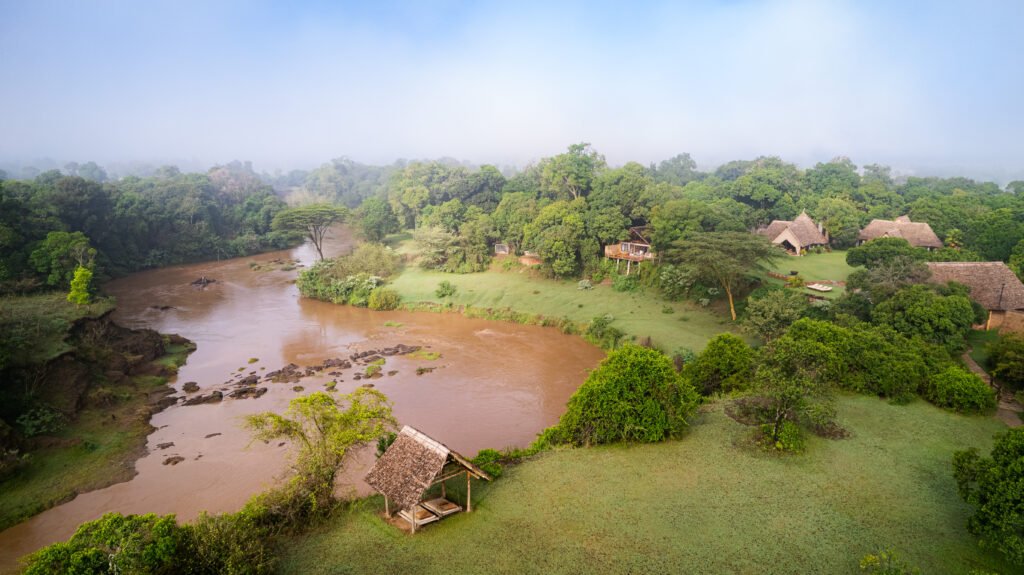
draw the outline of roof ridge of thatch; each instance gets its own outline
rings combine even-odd
[[[423,494],[433,483],[450,459],[465,468],[474,476],[487,480],[492,479],[489,475],[466,458],[449,448],[444,444],[406,424],[401,430],[392,444],[377,460],[365,477],[365,482],[378,491],[396,502],[402,509],[416,505],[421,499]]]
[[[884,237],[899,237],[905,239],[912,245],[918,247],[941,248],[943,244],[927,222],[912,222],[908,216],[901,216],[893,220],[887,220],[876,218],[871,220],[858,234],[858,240],[867,241]]]
[[[932,273],[931,280],[936,283],[946,283],[953,281],[968,286],[971,298],[987,309],[1001,311],[1024,309],[1024,285],[1017,276],[1004,262],[998,261],[988,262],[928,262],[927,266]]]

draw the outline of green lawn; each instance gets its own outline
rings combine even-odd
[[[845,282],[850,273],[856,269],[846,264],[846,251],[833,251],[828,253],[818,254],[810,254],[799,257],[790,256],[779,258],[771,268],[773,272],[789,275],[791,271],[797,271],[807,284],[819,281]],[[831,292],[824,293],[806,289],[802,290],[808,294],[817,295],[832,299],[839,297],[846,291],[844,286],[834,286]],[[768,282],[782,284],[783,281],[768,277]]]
[[[703,416],[686,439],[653,445],[551,451],[510,469],[492,485],[474,485],[474,513],[455,515],[410,537],[385,523],[379,515],[383,505],[379,496],[363,500],[314,533],[284,542],[281,572],[292,574],[391,573],[754,573],[857,573],[860,557],[891,546],[924,573],[965,573],[974,568],[1006,574],[1020,572],[979,548],[963,527],[970,510],[957,496],[949,465],[953,451],[972,446],[988,449],[992,434],[1006,427],[990,417],[967,417],[945,412],[921,401],[899,407],[871,397],[844,397],[839,400],[839,419],[854,435],[846,440],[811,439],[807,454],[784,457],[766,455],[742,444],[750,430],[725,417],[719,405]]]
[[[596,285],[592,290],[578,290],[576,281],[561,281],[538,278],[525,268],[503,271],[496,263],[491,271],[471,274],[452,274],[425,270],[410,264],[388,286],[397,290],[405,302],[439,302],[449,300],[455,304],[486,308],[505,308],[557,318],[568,317],[577,322],[588,322],[595,317],[610,314],[615,318],[614,326],[639,339],[650,336],[654,344],[670,353],[681,346],[699,352],[711,337],[725,331],[736,331],[736,327],[727,317],[689,302],[668,302],[653,294],[616,292],[609,285]],[[433,293],[441,281],[450,281],[458,290],[454,297],[442,300]]]

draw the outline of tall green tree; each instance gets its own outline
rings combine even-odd
[[[782,255],[781,249],[773,245],[764,237],[744,232],[704,232],[690,234],[673,243],[665,255],[666,261],[688,268],[695,276],[703,281],[720,286],[727,294],[732,321],[737,319],[733,294],[747,276],[766,269],[768,265]]]
[[[808,309],[808,305],[804,296],[785,289],[779,289],[770,292],[759,298],[751,298],[748,303],[744,320],[744,326],[751,332],[756,334],[768,342],[782,334],[792,323],[801,318]]]
[[[363,236],[369,241],[378,242],[382,241],[387,234],[398,231],[398,221],[393,212],[389,203],[378,197],[371,197],[363,201],[357,212],[359,228]]]
[[[556,199],[576,199],[587,195],[591,190],[594,179],[599,172],[605,168],[606,164],[603,156],[591,148],[589,142],[570,145],[567,152],[544,160],[541,164],[541,190]]]
[[[62,231],[49,232],[46,237],[32,253],[30,258],[37,271],[46,275],[46,284],[50,286],[66,286],[70,284],[77,268],[86,267],[91,267],[97,252],[90,244],[89,238],[81,232],[70,233]]]
[[[321,260],[324,259],[322,248],[325,235],[332,225],[341,221],[349,214],[348,210],[343,207],[324,204],[315,204],[282,210],[276,214],[273,220],[272,226],[274,230],[297,231],[303,231],[313,244]]]

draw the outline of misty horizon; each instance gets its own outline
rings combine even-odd
[[[623,7],[581,4],[469,5],[458,3],[376,5],[206,3],[82,4],[0,2],[0,65],[7,87],[0,96],[0,166],[48,168],[68,163],[175,165],[187,172],[235,161],[251,161],[258,173],[314,168],[341,156],[369,165],[388,165],[399,159],[454,158],[465,164],[523,167],[587,141],[615,167],[633,160],[645,165],[689,152],[704,172],[728,161],[774,155],[805,168],[843,155],[859,165],[881,163],[904,175],[964,176],[1004,183],[1024,177],[1024,123],[1016,96],[1024,91],[1024,39],[1016,31],[1024,18],[1024,5],[1015,2],[935,3],[922,10],[882,3],[746,2],[645,3]]]

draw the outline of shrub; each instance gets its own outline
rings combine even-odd
[[[915,575],[921,572],[916,567],[912,567],[900,559],[894,550],[890,549],[886,549],[875,554],[870,554],[865,556],[860,560],[859,565],[861,572],[876,575]]]
[[[327,261],[332,276],[336,278],[344,278],[362,273],[383,278],[387,278],[394,275],[398,270],[400,258],[391,248],[377,243],[361,243],[349,255],[341,256]]]
[[[703,352],[692,361],[688,362],[683,373],[702,394],[709,395],[722,391],[738,390],[748,387],[753,373],[756,352],[738,336],[728,333],[723,333],[711,339]]]
[[[454,296],[457,292],[457,287],[449,281],[445,280],[439,283],[437,288],[435,291],[435,295],[439,298],[443,298],[450,297]]]
[[[636,291],[639,286],[638,276],[634,275],[616,275],[612,283],[613,290],[620,292],[629,292]]]
[[[623,337],[625,337],[625,333],[610,325],[614,320],[613,316],[606,314],[607,315],[595,317],[588,325],[584,333],[584,338],[588,341],[604,349],[615,349]]]
[[[759,428],[760,440],[760,444],[767,449],[795,453],[799,453],[803,452],[806,446],[805,436],[803,430],[795,423],[789,420],[782,422],[777,438],[773,440],[772,436],[774,428],[773,424],[764,424]]]
[[[264,524],[264,513],[247,506],[240,512],[229,514],[209,514],[204,512],[193,523],[181,527],[187,539],[187,557],[179,557],[178,572],[187,572],[199,574],[241,574],[258,575],[273,572],[274,556],[265,543],[268,527]]]
[[[963,412],[980,412],[992,409],[996,406],[996,396],[994,390],[976,375],[956,366],[952,366],[943,371],[931,377],[926,386],[925,395],[928,400],[939,406]]]
[[[70,290],[67,296],[67,301],[79,305],[86,305],[90,303],[92,298],[91,295],[92,288],[91,283],[93,276],[93,272],[89,269],[83,266],[79,265],[74,272],[74,276],[70,284]]]
[[[988,346],[989,355],[988,366],[994,377],[1000,382],[1008,384],[1013,388],[1024,388],[1024,337],[1017,334],[1008,334]]]
[[[46,407],[36,407],[18,416],[16,422],[22,431],[22,434],[26,437],[32,437],[40,435],[56,433],[62,430],[66,424],[66,419],[62,413],[53,409]]]
[[[634,345],[626,345],[607,356],[569,400],[567,410],[557,425],[545,431],[539,440],[539,444],[564,443],[575,445],[603,444],[622,441],[655,442],[680,435],[687,427],[687,420],[699,402],[699,397],[690,385],[675,370],[670,360],[659,351]]]
[[[1024,566],[1024,533],[1019,526],[1024,525],[1024,490],[1020,489],[1024,481],[1024,428],[1015,428],[996,436],[990,458],[981,457],[975,448],[955,453],[953,459],[954,474],[961,497],[975,508],[975,512],[968,520],[967,527],[969,532],[979,538],[983,547],[1000,550],[1010,562]]]
[[[805,286],[805,281],[803,277],[798,274],[790,276],[786,279],[786,283],[787,287],[793,288],[797,288]]]
[[[384,311],[397,309],[401,303],[401,298],[397,291],[387,288],[379,287],[372,290],[368,298],[368,307],[373,310],[379,310]]]
[[[503,457],[499,451],[492,449],[484,449],[479,451],[476,457],[472,459],[473,463],[482,469],[494,478],[502,476],[503,468],[501,461]]]
[[[125,516],[117,513],[108,513],[99,519],[82,524],[68,541],[51,545],[31,554],[27,560],[26,575],[88,574],[116,573],[155,574],[176,572],[176,566],[185,555],[185,536],[182,529],[177,526],[174,515],[160,517],[154,514]]]
[[[378,438],[376,445],[376,449],[377,457],[382,456],[397,438],[397,433],[393,432],[387,432]]]

